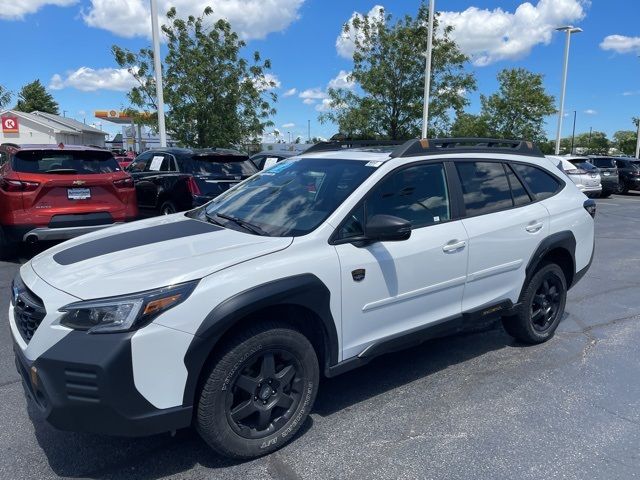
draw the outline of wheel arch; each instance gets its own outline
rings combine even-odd
[[[562,231],[553,234],[544,239],[540,244],[530,259],[526,269],[526,280],[530,279],[542,263],[549,261],[558,264],[563,271],[567,284],[567,288],[572,287],[576,273],[576,264],[575,260],[576,240],[572,231]],[[523,288],[527,285],[525,281]]]
[[[183,400],[184,405],[195,405],[197,392],[201,382],[203,373],[207,371],[216,353],[216,347],[248,325],[259,321],[276,319],[284,321],[305,334],[316,350],[321,367],[327,368],[338,363],[338,337],[335,324],[330,308],[330,291],[319,278],[311,274],[303,274],[276,280],[245,290],[222,302],[209,313],[198,329],[192,343],[188,349],[184,359],[188,374]]]

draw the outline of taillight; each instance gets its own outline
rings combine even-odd
[[[201,195],[201,192],[197,183],[194,178],[195,177],[188,177],[187,180],[187,187],[192,196],[197,196]]]
[[[128,177],[123,179],[117,180],[113,182],[114,186],[121,189],[129,188],[133,188],[134,187],[134,183],[132,177]]]
[[[39,186],[39,182],[33,182],[16,180],[12,179],[0,178],[0,189],[1,189],[7,192],[26,192],[35,191]]]
[[[596,204],[595,200],[592,199],[588,199],[584,201],[583,205],[585,209],[592,217],[593,218],[595,218],[596,210]]]

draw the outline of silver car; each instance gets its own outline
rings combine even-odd
[[[560,169],[562,169],[584,194],[590,197],[596,197],[600,195],[602,191],[601,178],[598,168],[591,164],[587,157],[573,156],[546,156],[553,161]]]

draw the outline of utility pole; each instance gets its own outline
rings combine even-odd
[[[555,153],[557,156],[560,152],[560,144],[564,111],[564,107],[566,88],[568,65],[569,58],[570,40],[572,34],[582,32],[582,29],[571,26],[564,26],[555,30],[566,32],[566,41],[565,46],[563,67],[562,84],[560,100],[560,105],[558,117],[558,123],[556,139]]]
[[[637,135],[636,149],[635,154],[635,158],[640,158],[640,118],[638,118]]]
[[[429,107],[430,86],[431,80],[431,66],[432,54],[433,32],[433,27],[435,12],[435,0],[430,0],[429,8],[428,27],[427,48],[426,52],[425,73],[423,103],[423,113],[422,138],[427,138],[428,127]]]
[[[310,126],[310,120],[308,120],[308,143],[311,143]]]
[[[157,0],[150,0],[153,44],[155,78],[156,86],[158,127],[161,147],[167,147],[164,108],[162,70],[160,51],[159,29],[158,18]]]
[[[576,110],[574,110],[573,126],[572,133],[571,149],[570,154],[573,155],[574,153],[574,145],[575,135],[576,115]]]
[[[589,134],[588,145],[588,149],[590,153],[591,143],[592,131],[592,127],[590,127]]]

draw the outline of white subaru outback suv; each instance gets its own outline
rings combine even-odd
[[[149,219],[92,233],[56,246],[23,265],[13,284],[9,316],[17,365],[27,393],[47,421],[61,429],[133,436],[167,432],[194,425],[208,444],[223,455],[249,459],[276,450],[292,438],[312,409],[321,373],[331,377],[364,364],[383,353],[457,331],[480,320],[500,315],[506,331],[521,342],[536,343],[550,339],[563,315],[567,291],[587,272],[593,255],[595,204],[529,142],[479,139],[413,140],[396,147],[343,148],[342,144],[324,143],[251,177],[209,203],[190,212]]]

